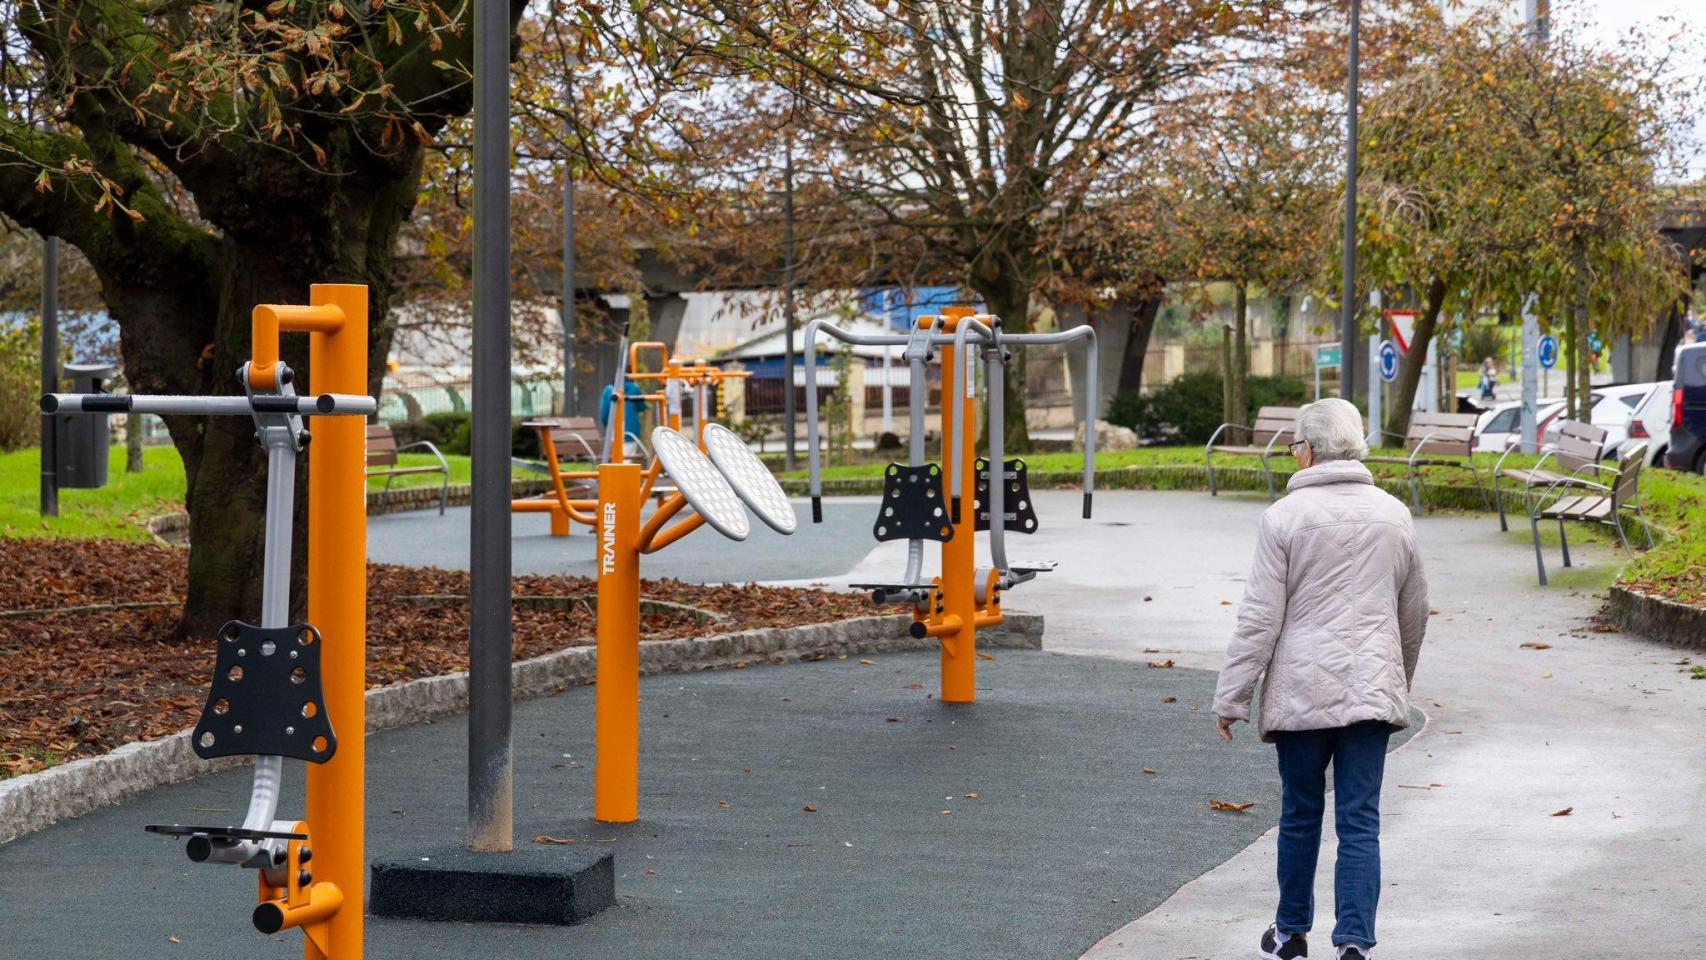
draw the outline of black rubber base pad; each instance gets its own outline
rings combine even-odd
[[[423,851],[414,857],[372,863],[369,912],[375,916],[466,922],[571,925],[590,918],[611,905],[615,900],[614,859],[611,852],[576,846],[541,846],[529,844],[507,853],[474,853],[459,847]]]

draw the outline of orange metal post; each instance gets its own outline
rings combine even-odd
[[[365,870],[364,834],[366,550],[365,481],[365,428],[360,417],[332,416],[312,420],[313,441],[308,448],[308,616],[323,638],[322,662],[326,707],[341,734],[336,753],[326,764],[307,764],[307,821],[312,827],[315,847],[311,866],[316,886],[330,882],[341,894],[341,906],[334,905],[328,922],[330,949],[323,953],[311,938],[304,938],[306,960],[360,960],[363,949]],[[368,290],[361,284],[325,284],[311,286],[310,301],[317,307],[339,310],[343,321],[334,326],[304,316],[306,311],[277,307],[281,330],[310,329],[310,375],[313,393],[367,394],[368,326]],[[262,357],[261,308],[256,309],[256,357]],[[276,335],[270,347],[276,357]]]
[[[639,685],[639,550],[642,468],[637,464],[612,463],[599,466],[597,652],[595,703],[595,819],[605,822],[630,823],[638,818]]]
[[[951,703],[970,703],[975,701],[975,642],[976,620],[975,578],[976,412],[975,380],[969,375],[976,350],[968,346],[966,357],[961,357],[952,345],[941,348],[942,365],[943,459],[955,458],[954,476],[959,489],[945,494],[959,502],[958,510],[950,510],[953,534],[941,547],[943,612],[944,625],[958,621],[958,629],[940,629],[941,655],[941,700]],[[943,335],[951,335],[961,320],[974,314],[968,307],[947,307],[937,328]]]

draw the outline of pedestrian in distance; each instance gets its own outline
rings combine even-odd
[[[1326,768],[1332,765],[1337,843],[1333,945],[1340,960],[1368,960],[1375,941],[1375,918],[1380,889],[1379,810],[1384,761],[1390,735],[1410,724],[1409,692],[1428,620],[1427,589],[1411,516],[1402,502],[1378,488],[1362,460],[1367,454],[1360,413],[1343,399],[1323,399],[1300,409],[1291,453],[1299,464],[1283,497],[1261,517],[1256,551],[1213,705],[1221,738],[1231,742],[1235,722],[1249,719],[1254,688],[1262,686],[1258,733],[1276,747],[1283,795],[1278,842],[1279,903],[1274,923],[1261,935],[1260,955],[1267,960],[1292,960],[1308,956],[1306,936],[1313,926],[1315,873],[1321,840]]]
[[[1481,368],[1479,383],[1481,400],[1495,400],[1495,392],[1498,382],[1498,376],[1496,364],[1492,358],[1484,358]]]

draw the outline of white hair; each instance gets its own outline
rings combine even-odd
[[[1361,460],[1368,455],[1361,414],[1353,404],[1340,398],[1327,398],[1304,405],[1297,414],[1296,437],[1308,443],[1315,462],[1338,460]]]

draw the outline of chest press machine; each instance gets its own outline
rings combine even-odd
[[[1054,562],[1008,561],[1004,533],[1033,533],[1038,529],[1024,459],[1004,457],[1004,370],[1014,346],[1055,344],[1080,346],[1086,353],[1085,430],[1082,517],[1091,518],[1098,388],[1096,337],[1088,324],[1057,333],[1004,334],[1000,318],[955,306],[939,316],[920,316],[907,335],[855,335],[819,319],[806,325],[804,357],[812,519],[822,522],[815,342],[819,332],[851,345],[902,346],[909,371],[909,463],[890,463],[885,471],[882,501],[873,529],[877,541],[908,540],[907,566],[899,582],[852,584],[870,591],[875,604],[909,604],[912,612],[911,636],[938,638],[942,650],[941,700],[965,704],[975,701],[976,628],[1002,624],[1002,593],[1056,567]],[[941,364],[941,464],[926,462],[925,419],[930,363]],[[988,459],[976,456],[977,391],[975,374],[979,352],[986,364]],[[941,574],[927,581],[922,576],[926,540],[941,543]],[[975,531],[989,532],[990,563],[977,565]],[[973,503],[968,523],[961,505]],[[990,468],[1000,463],[999,478]]]
[[[261,611],[259,625],[233,620],[219,629],[212,689],[191,735],[192,750],[203,759],[247,755],[256,757],[249,806],[241,826],[148,825],[149,832],[185,839],[190,860],[256,869],[260,899],[250,919],[263,934],[301,927],[306,960],[360,960],[363,945],[366,559],[364,422],[378,407],[367,391],[367,287],[359,285],[314,285],[310,305],[260,305],[252,311],[253,357],[238,372],[244,396],[184,396],[49,394],[41,399],[43,412],[252,417],[267,463]],[[296,459],[310,441],[308,492],[308,623],[291,624],[289,591]],[[279,360],[279,334],[288,331],[309,333],[311,371],[318,396],[297,396],[293,371]],[[307,761],[307,812],[303,820],[277,816],[284,756]],[[320,417],[312,435],[303,427],[303,417]],[[348,735],[340,744],[333,721]]]

